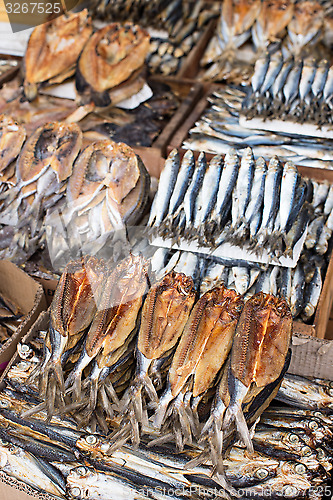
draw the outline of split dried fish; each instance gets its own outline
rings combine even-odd
[[[42,24],[34,29],[30,37],[24,59],[23,68],[24,66],[24,92],[29,101],[36,98],[38,90],[41,84],[47,84],[60,83],[74,74],[77,60],[84,46],[92,34],[92,30],[91,19],[88,15],[88,11],[85,9],[78,13],[69,13]]]

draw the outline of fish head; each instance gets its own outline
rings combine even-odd
[[[280,469],[282,474],[289,475],[298,475],[305,479],[311,480],[313,476],[313,474],[304,463],[299,462],[295,461],[284,461],[286,462],[282,462]]]
[[[104,439],[94,434],[90,434],[83,436],[76,441],[76,446],[79,450],[83,452],[87,452],[95,457],[100,456],[107,453],[110,448],[110,444]]]
[[[79,466],[72,469],[67,477],[68,493],[70,498],[81,499],[88,499],[90,494],[89,490],[84,486],[89,479],[89,484],[94,485],[97,479],[97,475],[94,471],[94,469],[83,466]]]
[[[318,31],[323,24],[324,20],[324,9],[319,2],[311,0],[304,0],[306,1],[299,2],[295,4],[293,18],[288,27],[288,29],[292,30],[295,34],[300,34],[306,36],[309,31]]]

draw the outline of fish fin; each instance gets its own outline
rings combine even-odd
[[[174,432],[170,432],[168,433],[148,442],[147,447],[152,447],[161,445],[169,442],[173,440],[174,436]]]
[[[104,387],[107,394],[118,408],[119,408],[121,403],[120,402],[117,394],[111,382],[109,381],[106,383],[105,383]]]
[[[46,402],[45,401],[37,405],[32,407],[27,410],[22,412],[21,415],[22,418],[28,418],[33,415],[38,413],[41,411],[45,410],[46,406]]]
[[[147,375],[145,375],[142,380],[145,390],[150,400],[156,402],[156,404],[159,400],[159,399],[154,386],[149,376]]]
[[[184,466],[185,469],[187,470],[194,469],[199,466],[206,462],[209,458],[209,453],[206,451],[201,451],[198,456],[191,460],[187,462]]]
[[[158,404],[158,406],[154,416],[153,417],[153,425],[156,429],[160,429],[162,425],[164,422],[166,413],[170,402],[173,398],[170,388],[163,395]]]
[[[131,441],[134,448],[138,448],[138,447],[140,443],[140,436],[139,423],[137,419],[135,414],[132,412],[130,412],[129,418],[131,425]]]
[[[89,379],[89,399],[88,408],[91,413],[95,410],[97,403],[98,382],[98,381],[97,377],[93,379]]]
[[[54,378],[49,376],[48,381],[47,387],[46,402],[46,408],[48,419],[51,419],[54,413],[55,402],[56,394],[56,382]]]
[[[114,411],[108,397],[104,386],[102,386],[99,390],[98,394],[100,403],[108,418],[113,419],[114,417]]]
[[[250,436],[248,427],[245,418],[243,414],[242,409],[235,406],[229,406],[226,411],[223,421],[222,430],[229,430],[233,423],[235,423],[238,433],[240,437],[243,441],[247,449],[250,453],[254,452],[253,444]]]

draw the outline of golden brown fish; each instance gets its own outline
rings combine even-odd
[[[16,122],[12,117],[7,114],[2,114],[0,117],[0,173],[2,173],[19,154],[26,137],[26,132],[24,127]]]
[[[91,19],[88,15],[87,8],[78,13],[69,13],[36,27],[30,37],[24,59],[24,93],[29,100],[33,100],[37,96],[38,86],[43,83],[60,83],[74,74],[77,60],[85,44],[91,35],[92,31]]]
[[[304,1],[296,3],[294,11],[293,17],[288,26],[288,32],[289,38],[288,45],[290,49],[295,55],[299,55],[304,47],[309,44],[317,42],[324,24],[324,10],[318,1],[311,0],[304,0]]]
[[[149,49],[149,36],[146,31],[135,25],[129,23],[124,25],[117,23],[111,23],[111,24],[95,32],[85,46],[78,61],[76,73],[76,87],[79,93],[87,93],[89,101],[93,100],[97,106],[106,106],[112,103],[108,91],[128,81],[134,76],[134,83],[137,78],[136,72],[140,70],[144,64],[145,59]],[[130,89],[128,96],[140,90],[136,88],[134,92]],[[122,99],[126,97],[122,95]],[[140,85],[142,88],[143,82]]]
[[[293,16],[294,10],[294,4],[292,0],[263,0],[261,11],[253,28],[253,38],[257,51],[261,50],[265,50],[270,43],[276,42],[281,40],[281,34],[289,24]]]
[[[289,306],[285,300],[267,294],[259,293],[254,295],[246,302],[238,323],[231,352],[231,360],[228,381],[230,396],[230,403],[224,415],[223,428],[227,432],[235,421],[239,433],[249,450],[253,450],[253,448],[241,407],[251,385],[255,384],[258,388],[264,387],[273,382],[279,377],[285,362],[290,342],[292,330],[292,318]]]
[[[98,308],[86,337],[85,344],[79,359],[67,378],[66,385],[68,392],[73,392],[75,400],[80,399],[81,389],[81,376],[84,369],[99,352],[103,350],[103,356],[107,356],[121,346],[134,329],[147,285],[147,263],[143,257],[129,255],[129,257],[122,260],[106,278],[101,286],[101,291],[98,303]]]

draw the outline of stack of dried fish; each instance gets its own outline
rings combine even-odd
[[[119,229],[124,230],[126,223],[134,224],[142,217],[148,200],[150,178],[142,162],[129,146],[108,140],[93,143],[80,152],[82,145],[82,133],[78,125],[61,122],[52,122],[38,128],[26,141],[22,147],[25,137],[25,130],[9,117],[3,117],[2,122],[1,152],[3,160],[2,175],[3,187],[2,187],[0,216],[2,240],[2,257],[10,258],[20,262],[45,245],[45,217],[47,212],[51,215],[57,209],[55,217],[48,220],[48,231],[50,256],[56,262],[59,256],[66,250],[80,251],[82,245],[86,243],[96,243],[96,252],[100,246],[95,240]],[[59,210],[62,210],[63,219],[59,219]],[[16,164],[12,163],[19,152]],[[95,251],[90,247],[90,252]]]
[[[282,53],[276,53],[271,56],[267,55],[257,59],[248,94],[243,103],[243,112],[248,119],[257,116],[262,116],[266,119],[279,119],[299,123],[310,122],[319,126],[326,125],[332,125],[333,93],[333,68],[327,60],[316,61],[312,58],[283,58]]]
[[[54,267],[59,268],[60,262],[65,263],[74,255],[83,254],[95,254],[103,248],[111,255],[109,236],[113,236],[116,231],[122,243],[126,245],[126,225],[134,225],[139,221],[147,206],[150,182],[150,177],[141,160],[130,147],[122,143],[116,143],[110,140],[96,141],[85,148],[78,156],[73,166],[73,172],[67,183],[66,194],[66,202],[57,210],[52,210],[45,221],[48,249]]]
[[[17,260],[24,259],[35,251],[37,247],[41,245],[44,232],[42,225],[46,210],[54,205],[63,197],[66,183],[72,172],[73,163],[81,147],[82,141],[82,134],[80,128],[75,124],[69,124],[58,122],[53,122],[39,128],[27,139],[22,148],[15,165],[13,186],[1,195],[3,202],[0,215],[0,222],[7,227],[16,228],[10,245],[3,250],[2,257],[10,257]]]
[[[323,44],[330,43],[327,36],[330,32],[329,9],[315,0],[300,0],[296,2],[289,0],[257,0],[253,1],[245,0],[224,0],[215,35],[211,40],[202,61],[202,66],[211,65],[204,73],[204,78],[208,80],[216,80],[229,79],[235,82],[245,82],[251,76],[252,66],[258,57],[267,51],[271,53],[282,47],[283,51],[296,57],[310,55],[319,58],[329,54],[329,48]]]
[[[228,491],[232,497],[259,498],[274,496],[295,499],[305,495],[319,495],[329,478],[331,450],[328,442],[332,435],[330,417],[321,413],[292,418],[285,412],[279,417],[276,409],[268,409],[250,440],[245,419],[253,423],[277,391],[288,363],[287,353],[291,330],[291,316],[285,301],[263,294],[256,295],[243,306],[241,297],[222,286],[207,292],[194,306],[193,283],[182,274],[171,273],[151,288],[144,302],[142,295],[147,285],[146,276],[147,264],[142,257],[130,256],[109,271],[102,261],[90,258],[69,265],[59,283],[51,308],[49,328],[46,315],[40,322],[40,330],[18,349],[18,358],[6,375],[5,385],[0,394],[0,450],[2,470],[17,479],[62,498],[87,498],[105,500],[132,497],[143,499],[147,493],[156,500],[171,499],[176,491],[181,491],[184,498],[206,498]],[[232,442],[235,420],[239,432],[249,448],[260,449],[264,438],[269,446],[250,455]],[[140,430],[145,423],[140,448],[127,445],[116,451],[128,438],[128,428]],[[130,423],[122,427],[122,404],[127,405],[133,403]],[[317,409],[322,409],[333,400],[328,394],[317,398]],[[136,340],[136,319],[143,301],[142,323]],[[29,477],[16,462],[22,460],[31,467]],[[172,443],[175,439],[179,447],[193,441],[181,455]],[[233,340],[231,355],[220,371]],[[137,370],[132,372],[136,345]],[[287,432],[278,423],[278,418],[289,426]],[[206,360],[214,350],[214,363]],[[258,350],[255,346],[258,339],[264,347]],[[154,401],[159,399],[163,404],[155,408]],[[156,429],[164,421],[160,436]],[[113,429],[113,433],[107,437],[102,434]],[[200,448],[195,445],[199,437],[201,441]],[[216,353],[217,346],[222,359]]]
[[[24,92],[26,97],[30,100],[36,99],[39,86],[61,83],[75,74],[77,60],[84,46],[89,38],[92,34],[92,29],[91,20],[86,9],[78,13],[69,13],[63,16],[58,17],[35,28],[32,33],[29,40],[23,63],[24,73]]]
[[[230,150],[224,157],[215,156],[208,165],[204,153],[200,154],[196,163],[192,151],[187,151],[181,162],[177,150],[173,150],[166,161],[160,180],[159,187],[151,209],[148,225],[152,233],[169,240],[176,241],[181,248],[183,241],[195,241],[196,245],[193,251],[207,253],[204,248],[209,248],[213,256],[222,254],[223,245],[228,243],[246,250],[251,260],[251,254],[260,255],[267,251],[269,263],[282,256],[292,256],[296,244],[300,241],[309,221],[309,213],[311,208],[307,202],[309,190],[307,181],[302,179],[294,165],[288,162],[283,167],[277,157],[272,157],[267,165],[263,158],[254,159],[251,148],[247,148],[240,158],[234,150]]]
[[[158,248],[151,257],[151,267],[159,279],[172,270],[184,273],[192,277],[202,296],[211,288],[222,284],[242,295],[247,299],[256,293],[262,292],[285,298],[290,307],[293,318],[307,322],[313,317],[320,297],[327,263],[316,255],[304,250],[297,265],[294,270],[287,267],[257,264],[229,259],[208,260],[193,253],[184,251],[169,251],[163,248]]]
[[[149,2],[140,0],[132,1],[114,1],[96,0],[92,3],[91,10],[94,16],[104,20],[126,22],[132,21],[152,30],[150,49],[146,61],[151,73],[160,73],[164,75],[169,75],[177,73],[181,67],[183,61],[197,42],[209,20],[218,15],[218,10],[214,4],[209,6],[202,1],[191,1],[175,0],[159,2]]]
[[[183,62],[192,49],[199,40],[208,22],[217,15],[214,3],[208,10],[208,6],[201,1],[193,2],[187,1],[181,3],[182,13],[181,19],[166,18],[163,28],[167,29],[166,36],[151,36],[150,51],[146,60],[149,70],[153,73],[160,73],[164,75],[176,74],[181,68]],[[179,1],[176,1],[178,6],[177,11],[179,14]],[[155,26],[154,20],[151,25]]]
[[[333,156],[331,152],[330,140],[301,136],[299,127],[295,127],[287,133],[279,132],[271,132],[247,127],[247,122],[240,124],[240,117],[242,113],[242,104],[246,98],[247,91],[251,93],[251,89],[229,86],[225,86],[214,92],[207,99],[207,107],[202,115],[190,130],[188,136],[182,146],[189,149],[217,154],[225,154],[232,147],[242,150],[248,146],[253,147],[253,153],[256,158],[260,156],[266,157],[276,154],[283,161],[292,161],[298,165],[322,168],[333,168]],[[272,73],[265,72],[264,81],[260,83],[261,88],[265,89],[266,85],[276,87],[281,90],[283,82],[277,79],[273,85]],[[263,119],[267,115],[263,114]]]

